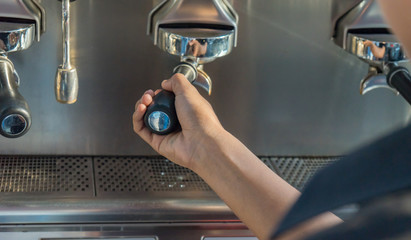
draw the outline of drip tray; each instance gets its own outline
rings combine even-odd
[[[187,168],[181,167],[162,157],[77,157],[66,156],[62,157],[50,156],[0,156],[0,195],[25,194],[47,196],[55,194],[61,196],[85,197],[122,196],[137,194],[144,192],[212,192],[211,188],[196,174]],[[259,157],[267,166],[296,188],[301,190],[309,179],[321,168],[338,159],[334,157]]]
[[[156,156],[143,157],[139,156],[135,157],[79,156],[0,156],[0,224],[51,223],[139,222],[202,221],[239,221],[236,217],[201,178],[189,169],[181,167],[162,157]],[[321,168],[339,158],[333,157],[259,157],[267,166],[295,187],[301,190],[309,179]]]

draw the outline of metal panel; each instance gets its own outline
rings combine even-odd
[[[199,176],[187,169],[179,166],[164,158],[158,157],[80,157],[23,156],[19,157],[0,157],[0,224],[81,223],[141,222],[212,221],[239,221],[231,211]],[[338,158],[326,157],[321,158],[305,157],[261,157],[262,161],[274,171],[295,187],[302,188],[308,179],[319,169]]]
[[[341,155],[406,123],[409,112],[409,108],[403,99],[385,91],[377,91],[365,96],[358,95],[358,82],[367,72],[366,64],[345,52],[330,40],[331,18],[331,0],[290,1],[234,0],[234,7],[240,16],[238,46],[232,53],[205,66],[205,70],[213,79],[213,94],[208,98],[224,126],[247,145],[258,155],[291,155],[296,156]],[[154,5],[153,1],[117,0],[92,0],[72,2],[72,62],[78,69],[80,89],[78,102],[73,105],[61,105],[54,100],[54,82],[55,72],[62,57],[60,18],[60,1],[41,0],[47,14],[47,32],[42,35],[41,41],[27,50],[9,55],[21,77],[21,91],[31,107],[33,124],[27,135],[18,139],[0,139],[0,154],[115,155],[157,155],[152,149],[133,133],[131,119],[135,102],[147,88],[158,88],[161,81],[169,76],[178,59],[158,49],[146,35],[147,15]]]
[[[73,240],[77,239],[90,240],[95,240],[134,239],[138,240],[152,238],[163,240],[188,239],[201,240],[203,236],[216,237],[231,237],[235,236],[242,237],[249,237],[254,235],[241,223],[219,222],[217,223],[152,223],[130,224],[107,224],[103,225],[99,224],[63,225],[54,225],[0,226],[0,239],[36,240],[63,240],[68,239]]]

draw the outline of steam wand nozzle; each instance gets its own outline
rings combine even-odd
[[[62,0],[62,22],[63,44],[63,63],[58,68],[56,73],[55,86],[55,90],[56,98],[58,102],[68,104],[72,104],[77,101],[78,91],[78,76],[77,71],[75,67],[71,65],[70,60],[70,0]]]

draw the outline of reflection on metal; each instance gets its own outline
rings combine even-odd
[[[355,34],[349,33],[347,36],[347,51],[374,66],[383,66],[390,62],[395,62],[408,61],[404,51],[401,47],[401,45],[395,38],[392,34]]]
[[[166,131],[169,129],[170,125],[170,118],[165,112],[159,111],[154,111],[156,112],[151,113],[148,118],[149,127],[152,129],[156,130],[154,131],[161,132]]]
[[[177,1],[165,1],[161,3],[150,12],[148,19],[148,26],[147,33],[153,38],[154,44],[167,53],[181,57],[183,64],[176,67],[174,71],[186,75],[186,70],[179,70],[185,67],[185,63],[200,69],[200,75],[195,68],[195,77],[190,82],[206,90],[210,96],[212,85],[211,78],[202,70],[202,64],[210,62],[231,52],[237,41],[238,15],[227,1],[221,0],[210,1],[208,0],[197,0],[193,1],[181,0]],[[187,76],[189,80],[191,76]]]
[[[33,28],[33,33],[35,34],[37,41],[40,41],[40,35],[45,32],[46,28],[45,9],[35,0],[18,0],[20,1],[12,0],[2,0],[0,3],[0,16],[4,22],[9,22],[18,23],[33,24],[34,30]]]
[[[148,20],[148,26],[147,33],[153,38],[154,44],[167,53],[181,57],[181,63],[175,67],[173,73],[179,73],[184,75],[191,83],[204,89],[210,96],[212,89],[212,84],[211,79],[203,70],[203,64],[213,61],[217,58],[225,56],[230,53],[232,49],[236,44],[238,16],[227,1],[221,0],[209,1],[211,0],[179,0],[177,1],[165,1],[161,3],[150,12]],[[144,120],[145,124],[151,132],[162,135],[167,134],[179,128],[179,124],[174,106],[175,97],[174,94],[165,94],[164,92],[155,96],[152,105],[148,107]]]
[[[333,38],[334,42],[341,47],[346,50],[348,50],[347,42],[349,39],[347,35],[352,32],[361,33],[371,34],[373,35],[381,33],[387,33],[389,28],[383,17],[380,9],[378,4],[376,0],[357,0],[355,1],[351,0],[351,5],[354,5],[356,7],[352,8],[345,9],[346,11],[332,17],[333,23],[337,25],[334,26]],[[390,39],[394,39],[391,36]]]
[[[357,91],[359,82],[367,73],[367,64],[348,54],[330,41],[330,1],[318,0],[292,1],[235,0],[232,5],[239,15],[238,34],[238,47],[229,54],[206,65],[204,69],[213,79],[213,94],[207,99],[213,107],[223,126],[258,155],[341,155],[406,123],[409,118],[409,109],[402,99],[386,91],[376,91],[366,97],[361,97]],[[56,69],[62,60],[61,24],[61,1],[40,1],[47,13],[47,34],[43,34],[40,41],[27,50],[8,54],[22,80],[19,89],[29,103],[34,123],[29,132],[23,137],[11,140],[0,137],[0,154],[81,155],[158,155],[132,131],[131,113],[136,102],[147,89],[159,89],[161,80],[169,77],[180,59],[161,50],[147,37],[147,15],[153,8],[153,1],[124,0],[120,2],[111,0],[77,1],[71,3],[71,59],[83,81],[79,82],[82,102],[69,107],[56,103],[52,84]],[[359,81],[346,81],[355,78]]]
[[[24,50],[30,47],[34,40],[35,36],[35,24],[24,24],[20,23],[4,22],[0,20],[0,51],[8,52],[12,52]]]
[[[411,97],[411,93],[408,88],[401,87],[399,89],[391,84],[387,81],[387,74],[397,65],[408,61],[407,57],[399,42],[398,42],[393,34],[389,32],[389,27],[384,21],[383,17],[376,0],[364,0],[340,19],[336,20],[337,25],[335,26],[334,41],[340,46],[350,53],[356,56],[365,62],[369,64],[369,70],[367,76],[361,80],[360,89],[360,93],[364,94],[374,89],[381,88],[387,88],[392,90],[396,93],[400,92],[405,99]],[[399,81],[405,81],[405,85],[410,85],[405,78]]]
[[[17,75],[13,64],[5,55],[3,56],[0,55],[0,134],[8,138],[15,138],[19,137],[23,135],[30,129],[31,123],[31,116],[29,108],[27,102],[18,90],[19,84],[18,85],[19,80],[15,78]]]
[[[208,75],[202,68],[203,67],[197,67],[197,71],[198,75],[195,81],[191,83],[195,84],[194,85],[199,87],[207,91],[208,95],[211,95],[212,91],[212,83],[211,79]]]
[[[213,61],[216,58],[224,56],[230,53],[234,45],[234,30],[227,31],[204,29],[199,28],[187,29],[160,28],[159,35],[158,46],[163,50],[173,55],[184,57],[190,57],[194,59],[198,59],[198,63],[202,64]]]
[[[68,104],[72,104],[77,101],[78,93],[78,78],[77,69],[71,65],[70,50],[70,0],[62,0],[62,18],[63,52],[63,62],[58,68],[56,73],[55,86],[55,92],[57,101],[61,103]]]
[[[20,51],[28,49],[33,43],[35,38],[40,39],[40,34],[45,31],[44,20],[44,11],[39,4],[31,0],[24,0],[20,1],[10,0],[4,0],[0,2],[0,134],[8,138],[16,138],[22,136],[30,129],[31,123],[31,114],[27,102],[18,90],[20,83],[20,78],[13,64],[8,57],[8,53]]]
[[[17,136],[24,132],[27,129],[28,123],[24,116],[23,116],[19,114],[10,114],[3,119],[1,123],[1,131],[2,131],[4,135],[12,137]]]
[[[219,29],[224,31],[219,34],[224,35],[230,33],[234,34],[231,44],[236,45],[237,28],[238,20],[238,16],[230,4],[225,0],[215,0],[211,1],[207,0],[194,0],[189,1],[185,0],[178,0],[176,1],[164,1],[154,8],[149,15],[147,33],[153,37],[155,46],[161,38],[162,34],[164,38],[164,33],[160,34],[159,31],[163,28],[167,29],[170,28],[186,29],[183,34],[176,34],[178,39],[182,36],[186,38],[191,36],[192,38],[201,37],[199,36],[206,37],[208,34],[210,39],[214,38]],[[198,33],[197,28],[208,29],[211,31],[200,33]],[[190,29],[192,29],[193,33],[190,33]]]

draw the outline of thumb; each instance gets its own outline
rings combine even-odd
[[[175,74],[169,79],[168,80],[164,80],[161,84],[162,88],[166,90],[174,92],[175,95],[182,95],[193,89],[194,87],[187,79],[185,76],[179,73],[176,74]]]

